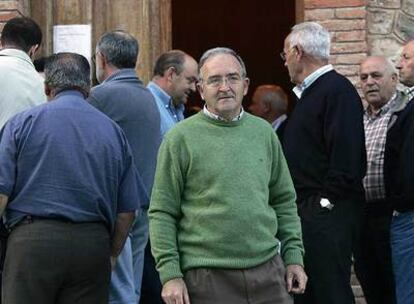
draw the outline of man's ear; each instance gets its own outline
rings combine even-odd
[[[39,44],[35,44],[37,45],[34,45],[29,49],[28,54],[30,58],[34,58],[33,57],[37,51],[39,47]]]
[[[53,99],[54,95],[54,91],[49,86],[45,84],[44,89],[45,95],[47,96],[47,100],[49,101]]]
[[[294,47],[296,54],[297,58],[300,59],[304,56],[304,52],[301,46],[298,45]]]
[[[177,74],[176,71],[177,70],[173,67],[169,67],[164,73],[164,75],[168,81],[172,81],[174,76],[175,75]]]
[[[197,82],[196,86],[198,91],[200,95],[202,100],[204,100],[203,92],[203,88],[201,83],[199,82]]]
[[[250,79],[246,77],[243,79],[243,83],[244,89],[243,96],[247,96],[246,95],[248,92],[250,81]]]

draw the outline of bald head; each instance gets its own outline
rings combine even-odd
[[[271,123],[279,117],[287,112],[288,101],[287,96],[283,89],[279,86],[275,85],[262,85],[257,87],[253,94],[252,103],[249,109],[254,115],[261,117]]]
[[[360,65],[360,81],[362,90],[366,100],[369,105],[373,110],[377,111],[383,107],[391,98],[396,91],[398,80],[397,72],[389,59],[383,56],[369,56]]]

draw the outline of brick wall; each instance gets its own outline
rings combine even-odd
[[[8,20],[17,16],[20,16],[27,15],[28,9],[28,0],[10,1],[0,0],[0,33],[3,28],[4,25]]]
[[[367,56],[368,49],[367,42],[367,25],[366,21],[367,11],[365,0],[304,0],[304,17],[305,21],[316,21],[324,26],[330,31],[332,39],[331,55],[331,62],[340,73],[346,76],[356,85],[358,81],[358,71],[361,60]]]

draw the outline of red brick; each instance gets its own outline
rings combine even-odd
[[[306,9],[311,8],[330,8],[349,7],[362,6],[366,5],[365,0],[340,0],[342,1],[334,0],[305,0],[304,3]]]
[[[18,16],[21,16],[18,11],[14,10],[12,11],[5,11],[1,12],[0,10],[0,22],[6,22],[11,19]]]
[[[362,53],[367,52],[367,46],[366,42],[339,42],[341,43],[333,42],[331,48],[331,53],[333,54],[358,53]]]
[[[315,21],[331,19],[334,17],[334,10],[330,9],[314,9],[310,10],[306,10],[305,13],[305,20],[308,21]]]
[[[367,55],[364,53],[357,53],[355,54],[342,54],[332,55],[330,59],[330,62],[335,65],[359,65],[363,59],[365,59]]]
[[[354,31],[335,32],[333,37],[332,40],[334,42],[342,42],[361,41],[365,41],[366,39],[366,31],[364,30],[352,30]]]
[[[325,27],[330,31],[339,31],[360,30],[364,30],[366,27],[366,21],[365,19],[362,19],[358,20],[334,20],[320,21],[319,23]]]
[[[358,76],[359,70],[359,65],[336,65],[335,68],[337,72],[345,76]]]
[[[341,19],[364,19],[366,16],[366,9],[364,8],[341,8],[335,10],[335,17]]]
[[[22,5],[17,1],[0,1],[0,11],[5,10],[17,10],[21,11],[22,7]]]

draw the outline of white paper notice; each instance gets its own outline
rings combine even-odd
[[[85,24],[83,25],[55,25],[53,28],[53,53],[68,52],[72,52],[80,54],[84,56],[91,63],[91,24]]]

